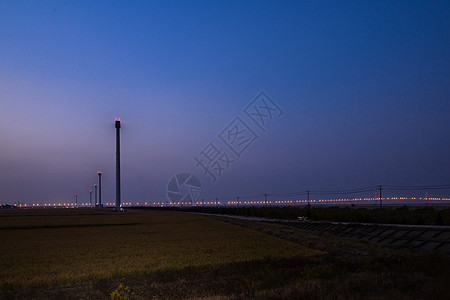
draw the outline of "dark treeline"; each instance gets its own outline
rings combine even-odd
[[[415,225],[450,225],[450,209],[441,210],[432,208],[428,208],[410,209],[405,206],[396,208],[382,208],[374,209],[343,207],[313,207],[309,206],[299,207],[288,206],[272,207],[217,207],[195,206],[186,206],[182,207],[171,207],[149,208],[140,207],[140,209],[165,210],[191,212],[219,214],[233,215],[277,219],[289,219],[293,220],[299,217],[306,217],[311,220],[324,221],[349,222],[370,223],[404,224]]]

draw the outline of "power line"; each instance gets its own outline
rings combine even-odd
[[[388,185],[384,185],[382,186],[389,190],[403,190],[401,191],[408,190],[414,191],[421,190],[435,190],[450,189],[450,185],[444,185],[424,186],[396,186]]]
[[[240,196],[239,199],[251,199],[260,198],[266,201],[267,197],[277,197],[281,198],[296,197],[312,195],[337,195],[354,194],[371,192],[380,190],[380,186],[382,186],[383,190],[415,191],[428,190],[439,190],[450,189],[450,183],[445,185],[416,186],[385,185],[369,186],[351,189],[333,190],[325,190],[305,191],[301,191],[286,193],[275,193],[257,194],[246,196]],[[229,200],[221,198],[224,200]]]

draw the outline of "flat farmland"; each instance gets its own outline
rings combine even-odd
[[[273,223],[217,217],[209,217],[184,213],[146,210],[132,210],[122,213],[115,213],[109,210],[87,209],[18,209],[0,211],[0,299],[109,299],[112,292],[122,283],[135,293],[135,299],[393,299],[447,299],[450,289],[450,260],[448,255],[411,249],[407,247],[397,248],[349,238],[344,238],[324,232],[315,232]]]
[[[203,216],[169,212],[139,211],[130,211],[122,213],[115,213],[109,210],[83,209],[30,209],[26,210],[0,210],[0,229],[2,240],[0,256],[0,280],[2,290],[17,291],[25,289],[36,290],[59,286],[65,286],[118,278],[128,278],[168,271],[173,271],[196,267],[210,267],[234,263],[273,259],[320,255],[325,252],[308,248],[295,243]]]

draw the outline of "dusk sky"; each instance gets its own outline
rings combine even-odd
[[[97,171],[103,172],[103,202],[115,201],[115,139],[114,118],[122,120],[122,200],[126,202],[166,201],[168,181],[179,172],[193,173],[201,182],[204,199],[222,198],[269,193],[284,193],[312,190],[348,189],[376,185],[437,185],[450,184],[450,1],[44,1],[5,1],[0,1],[0,201],[6,203],[38,203],[72,201],[76,192],[81,202],[89,201],[89,191],[97,181]],[[193,159],[202,159],[210,142],[232,162],[213,181]],[[246,128],[247,135],[236,137],[237,154],[224,141],[234,128]],[[256,106],[267,113],[262,128],[247,113]],[[261,91],[270,111],[261,107]]]

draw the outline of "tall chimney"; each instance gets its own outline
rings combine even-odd
[[[121,199],[121,193],[120,172],[120,129],[121,127],[120,118],[116,118],[115,122],[116,134],[116,206],[115,210],[120,211]]]

